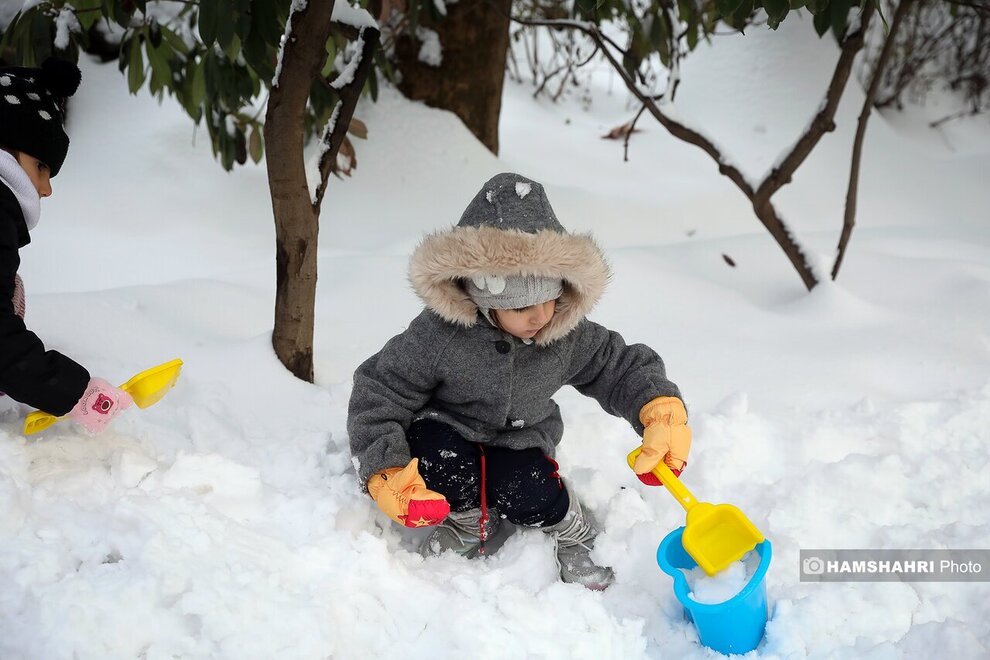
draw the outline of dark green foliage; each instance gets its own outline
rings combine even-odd
[[[292,0],[199,0],[187,3],[157,3],[152,0],[46,0],[15,16],[8,26],[1,26],[0,52],[19,65],[36,66],[51,54],[74,61],[89,45],[91,30],[110,25],[119,42],[118,65],[132,94],[145,87],[156,97],[173,96],[196,123],[205,123],[215,155],[226,170],[245,162],[249,156],[256,163],[263,157],[264,108],[260,94],[272,86],[278,49]],[[310,135],[322,129],[338,99],[335,92],[321,81],[314,85],[307,110],[306,126]],[[68,47],[55,51],[56,18],[67,5],[72,7],[81,30],[72,30]],[[328,46],[328,61],[323,74],[332,77],[334,57],[348,42],[343,36],[334,36]],[[157,19],[144,14],[148,6],[154,7]],[[377,92],[375,81],[369,83],[373,95]]]

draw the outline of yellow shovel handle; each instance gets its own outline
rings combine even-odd
[[[690,491],[674,474],[662,460],[651,470],[652,474],[658,478],[666,488],[682,506],[686,511],[690,511],[698,502]],[[639,447],[628,454],[627,459],[630,468],[634,467],[635,461],[643,449]]]

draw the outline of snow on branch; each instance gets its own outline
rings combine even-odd
[[[271,87],[278,87],[279,81],[281,75],[285,45],[293,38],[292,33],[293,15],[306,9],[309,0],[292,0],[289,13],[286,21],[284,33],[280,40],[276,61],[275,72],[271,82]],[[334,9],[336,11],[336,2]]]
[[[380,33],[376,25],[357,27],[355,42],[355,54],[340,75],[328,84],[337,91],[339,98],[321,135],[318,153],[319,184],[312,197],[312,204],[318,207],[322,202],[336,158],[345,137],[363,88],[374,62],[374,53],[378,46]],[[354,32],[356,26],[352,23],[334,24],[334,28],[346,33]]]
[[[345,25],[356,29],[367,28],[373,28],[377,29],[377,23],[370,13],[366,10],[356,6],[352,6],[345,0],[338,0],[334,5],[331,17],[331,21],[336,24]]]

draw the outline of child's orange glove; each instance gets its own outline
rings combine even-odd
[[[367,483],[369,493],[381,510],[398,523],[413,528],[439,524],[450,513],[450,506],[442,494],[427,489],[418,471],[418,459],[414,458],[403,468],[395,467],[386,469],[371,476]]]
[[[662,482],[651,472],[662,459],[677,477],[685,467],[691,444],[691,432],[687,424],[687,413],[681,400],[675,397],[658,397],[646,404],[640,411],[640,421],[645,427],[641,452],[636,459],[633,468],[639,479],[647,485],[660,486]]]

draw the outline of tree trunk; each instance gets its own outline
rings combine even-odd
[[[510,15],[512,0],[461,0],[447,7],[448,15],[437,23],[424,16],[421,25],[438,33],[442,49],[442,62],[437,68],[419,60],[421,41],[412,34],[404,34],[397,39],[395,49],[396,67],[402,76],[398,87],[407,98],[424,102],[429,106],[453,111],[480,141],[493,153],[498,154],[498,126],[509,36]]]
[[[318,76],[326,56],[325,46],[330,34],[333,0],[309,2],[304,10],[290,14],[291,36],[284,45],[281,71],[276,86],[272,87],[268,103],[264,130],[266,162],[276,228],[276,299],[272,343],[279,360],[298,378],[313,382],[313,343],[317,273],[317,244],[320,207],[313,204],[307,182],[303,153],[304,141],[304,114],[311,86]]]

